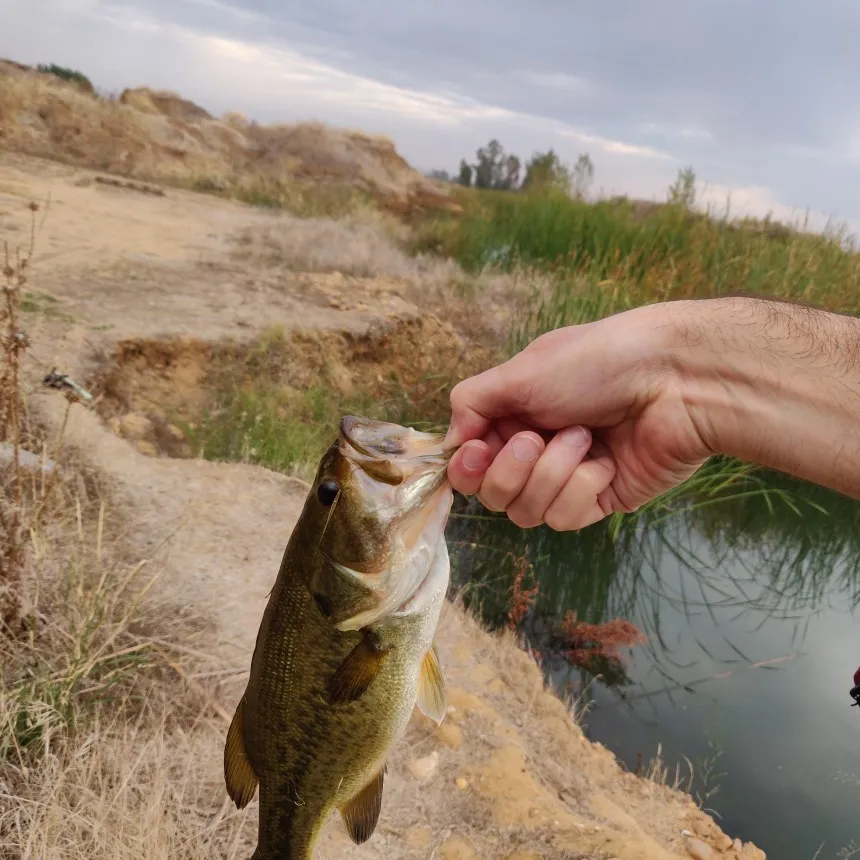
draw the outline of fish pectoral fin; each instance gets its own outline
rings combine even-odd
[[[224,752],[224,775],[228,793],[238,809],[244,808],[253,797],[258,785],[258,778],[247,756],[245,748],[243,732],[243,714],[245,700],[243,696],[236,709],[227,734]]]
[[[426,653],[422,661],[419,673],[418,691],[416,703],[421,711],[429,718],[440,724],[446,714],[446,700],[445,685],[440,666],[437,651],[434,643]]]
[[[339,808],[350,837],[355,844],[361,844],[369,839],[376,827],[380,815],[384,778],[387,767],[385,765],[372,780],[351,800]]]
[[[388,652],[377,647],[372,636],[366,635],[347,656],[329,680],[328,687],[329,704],[343,704],[357,700],[362,696],[379,672]]]

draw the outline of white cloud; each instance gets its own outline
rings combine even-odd
[[[743,217],[770,218],[788,225],[817,232],[844,227],[851,233],[857,234],[860,224],[847,220],[841,220],[820,211],[799,209],[782,202],[771,188],[760,186],[749,186],[733,187],[711,183],[704,183],[698,188],[697,196],[699,207],[708,208],[716,214],[723,214],[728,206],[730,217]]]
[[[710,131],[697,123],[686,123],[648,122],[641,125],[641,129],[645,134],[653,136],[680,138],[686,140],[713,141],[714,137]]]
[[[526,70],[516,73],[519,79],[534,86],[558,90],[571,94],[587,95],[594,93],[594,87],[584,78],[560,72],[539,72]]]
[[[619,155],[661,160],[676,160],[672,155],[649,147],[606,138],[563,127],[556,130],[557,134],[595,147],[602,152]]]

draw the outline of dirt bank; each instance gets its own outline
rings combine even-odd
[[[66,439],[110,479],[128,530],[128,540],[143,557],[155,553],[164,565],[158,600],[192,607],[210,623],[194,644],[215,670],[246,669],[259,620],[285,544],[303,501],[304,487],[295,480],[258,467],[152,454],[109,426],[109,418],[142,411],[140,397],[173,402],[177,384],[187,405],[201,392],[201,375],[225,339],[245,343],[279,321],[286,330],[318,330],[313,351],[297,352],[296,385],[304,373],[328,373],[343,383],[363,344],[374,342],[369,327],[385,319],[396,335],[378,342],[364,368],[417,365],[412,336],[397,340],[397,331],[427,326],[407,284],[379,299],[376,278],[351,278],[341,284],[345,308],[329,302],[332,283],[318,275],[276,271],[234,259],[231,236],[259,224],[277,228],[277,216],[181,191],[162,197],[95,184],[86,172],[0,154],[0,226],[11,241],[27,238],[27,201],[51,198],[28,288],[33,300],[24,322],[33,341],[26,370],[34,382],[54,364],[78,378],[99,381],[106,398],[98,409],[72,408]],[[379,829],[369,844],[353,847],[337,819],[326,827],[320,858],[555,858],[620,858],[624,860],[666,860],[673,857],[761,858],[755,846],[733,844],[686,795],[622,771],[609,751],[586,740],[564,704],[545,690],[538,667],[508,636],[490,636],[457,606],[448,606],[437,639],[449,689],[449,716],[438,730],[417,715],[391,763]],[[221,734],[201,731],[195,744],[182,747],[206,797],[201,828],[222,812]],[[33,395],[33,408],[56,430],[62,420],[63,402],[47,392]],[[240,674],[207,688],[226,712],[231,711],[243,679]],[[342,371],[313,364],[327,350],[339,359]],[[433,331],[453,337],[453,327],[442,322]],[[698,834],[699,844],[681,834],[685,828]],[[183,349],[163,346],[183,337]],[[254,818],[256,802],[243,815]]]

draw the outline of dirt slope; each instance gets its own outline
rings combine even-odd
[[[544,690],[539,669],[508,637],[491,637],[457,607],[448,606],[439,630],[439,650],[449,690],[450,717],[436,730],[417,714],[406,739],[394,753],[379,828],[369,844],[353,847],[337,819],[328,823],[320,858],[504,858],[522,860],[589,857],[654,860],[682,857],[761,858],[755,846],[734,844],[686,796],[621,771],[610,752],[585,740],[565,706]],[[202,340],[251,335],[278,319],[288,327],[363,329],[375,315],[417,313],[402,293],[388,291],[382,302],[371,278],[351,280],[342,290],[352,302],[365,290],[367,313],[340,309],[329,291],[314,289],[314,277],[239,266],[228,254],[232,234],[255,224],[278,225],[278,219],[238,205],[174,191],[163,197],[99,185],[88,172],[0,154],[0,232],[14,240],[27,238],[26,201],[52,194],[29,287],[32,307],[25,320],[34,344],[27,369],[34,380],[53,363],[81,379],[87,378],[121,338],[190,335]],[[248,664],[259,619],[287,539],[302,504],[304,490],[294,480],[251,466],[147,457],[104,425],[95,412],[75,407],[65,437],[112,480],[136,550],[145,556],[155,553],[165,563],[159,600],[193,607],[209,619],[210,628],[194,647],[209,653],[214,667],[244,669]],[[201,756],[216,808],[223,798],[219,745]],[[61,421],[63,402],[51,394],[36,394],[33,407],[56,428]],[[231,712],[242,685],[241,676],[214,691],[224,709]],[[705,841],[694,844],[681,834],[686,827]],[[244,814],[256,816],[256,802]]]
[[[232,112],[220,120],[175,93],[140,88],[124,91],[118,99],[104,99],[78,84],[0,59],[0,147],[132,177],[180,181],[213,190],[279,198],[288,193],[292,182],[339,187],[369,194],[392,211],[405,214],[426,208],[458,209],[439,184],[424,177],[401,157],[389,139],[314,123],[262,126]]]

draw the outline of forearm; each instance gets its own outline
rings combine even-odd
[[[710,450],[767,466],[860,498],[860,320],[790,304],[743,298],[679,304],[680,325],[676,348],[683,395],[698,431]]]

